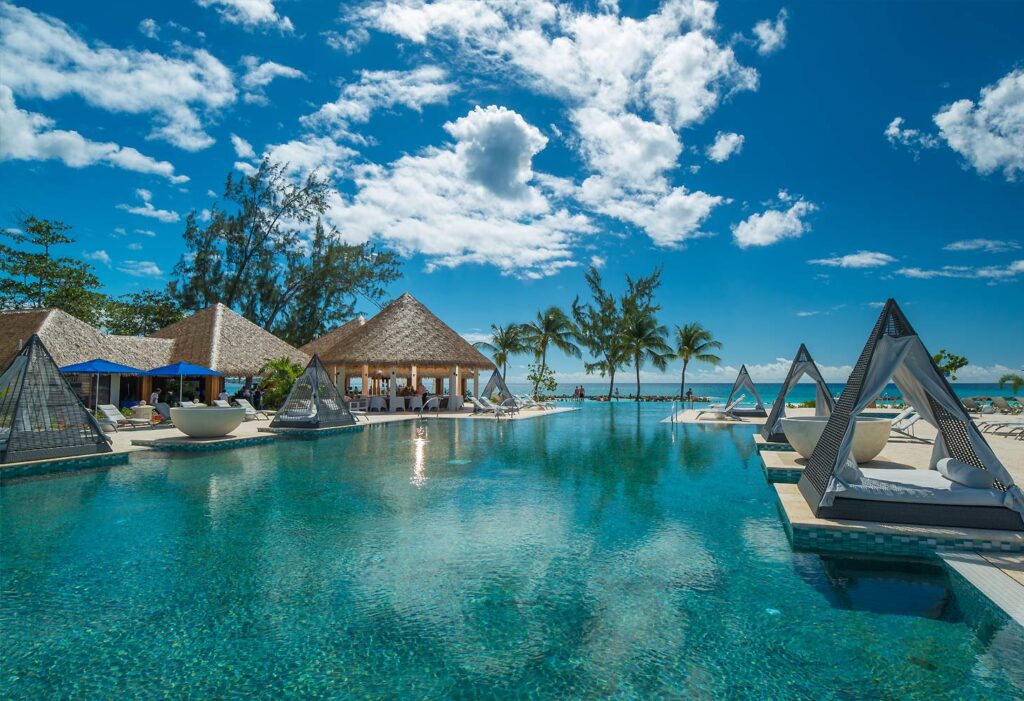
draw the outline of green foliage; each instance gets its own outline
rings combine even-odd
[[[552,306],[542,312],[538,312],[535,321],[520,326],[520,334],[524,348],[530,349],[539,363],[537,378],[541,378],[547,369],[546,358],[549,345],[572,357],[581,357],[581,352],[574,342],[577,332],[570,318],[558,307]],[[530,380],[533,384],[533,395],[537,395],[539,387],[538,381]]]
[[[553,392],[557,389],[557,383],[554,371],[547,367],[545,364],[529,364],[527,379],[533,386],[533,395],[534,399],[538,399],[542,396],[542,392],[546,394]]]
[[[496,365],[501,368],[501,376],[504,381],[506,377],[507,365],[512,356],[529,351],[523,342],[522,331],[520,325],[512,324],[505,326],[491,324],[491,340],[478,342],[473,344],[477,349],[490,354]]]
[[[943,373],[948,374],[951,380],[956,381],[957,379],[956,372],[966,366],[969,362],[966,357],[950,353],[944,349],[940,349],[938,353],[933,356],[934,362]]]
[[[370,244],[349,244],[342,241],[335,230],[325,231],[319,218],[326,211],[330,182],[311,173],[303,182],[295,184],[285,165],[264,159],[255,174],[244,176],[228,175],[223,198],[228,209],[214,208],[210,222],[201,229],[193,212],[188,216],[183,236],[187,250],[174,269],[175,277],[167,290],[185,310],[198,310],[219,301],[239,311],[245,317],[296,345],[301,345],[353,315],[358,297],[377,301],[383,298],[387,285],[400,277],[397,255],[382,251]],[[311,238],[301,233],[313,225]]]
[[[693,360],[717,366],[721,361],[721,357],[711,351],[722,349],[722,343],[714,339],[712,333],[697,322],[675,327],[675,338],[676,346],[675,357],[683,361],[681,376],[679,398],[683,399],[685,390],[685,378],[688,364]]]
[[[287,357],[283,357],[266,363],[259,373],[261,380],[260,385],[263,391],[263,405],[269,408],[277,408],[282,405],[296,380],[304,372],[304,367]]]
[[[1013,373],[1009,373],[999,377],[999,387],[1002,388],[1007,385],[1010,386],[1012,394],[1016,395],[1018,391],[1024,384],[1024,377],[1018,374]]]
[[[116,299],[111,299],[106,303],[104,324],[109,333],[120,335],[141,336],[150,334],[183,318],[185,314],[174,299],[165,292],[150,290],[142,292],[126,294]]]
[[[99,282],[90,265],[72,258],[54,256],[51,249],[57,246],[73,243],[74,239],[65,234],[71,227],[61,222],[28,216],[19,222],[21,231],[3,230],[0,234],[10,242],[0,243],[0,309],[58,308],[88,323],[96,325],[101,321],[106,299],[98,290]]]
[[[578,296],[572,306],[572,314],[578,330],[578,338],[580,342],[596,360],[584,363],[585,371],[589,374],[597,373],[604,377],[609,376],[609,396],[613,390],[616,372],[629,363],[629,356],[620,339],[622,319],[621,309],[614,295],[605,290],[600,273],[595,266],[591,266],[586,274],[586,280],[590,289],[592,301],[586,304],[580,304]]]
[[[657,369],[664,370],[673,355],[672,349],[666,342],[667,329],[658,322],[656,315],[660,308],[653,300],[654,294],[660,285],[660,267],[649,276],[634,281],[631,277],[627,276],[627,290],[621,301],[622,319],[618,336],[618,342],[625,350],[634,368],[636,377],[636,401],[640,400],[640,372],[645,362],[651,362]]]

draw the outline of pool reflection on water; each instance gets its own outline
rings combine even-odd
[[[651,698],[1014,698],[1024,694],[1019,668],[1020,630],[988,616],[934,565],[793,553],[777,517],[774,494],[761,475],[748,426],[720,429],[659,423],[670,407],[621,403],[536,420],[516,422],[430,420],[370,427],[360,433],[179,459],[151,453],[104,472],[8,485],[0,489],[2,697],[6,698],[182,696],[481,698]]]

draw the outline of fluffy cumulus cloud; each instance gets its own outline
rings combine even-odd
[[[249,103],[263,104],[267,101],[263,90],[274,80],[278,78],[293,79],[306,79],[305,73],[297,69],[271,61],[260,61],[256,56],[245,56],[240,60],[245,69],[240,81],[241,86],[247,91],[243,99]]]
[[[325,104],[316,112],[303,118],[303,123],[310,128],[326,128],[334,133],[348,135],[349,124],[367,122],[375,111],[404,107],[419,111],[429,104],[445,103],[457,87],[448,77],[444,69],[430,64],[408,71],[361,71],[357,81],[344,85],[337,100]]]
[[[807,262],[811,264],[833,267],[850,268],[869,268],[882,267],[894,263],[897,259],[885,253],[869,251],[861,251],[845,255],[819,259],[813,259]]]
[[[84,259],[100,263],[109,268],[112,264],[111,257],[105,250],[100,249],[93,251],[88,251],[82,254]]]
[[[462,118],[444,126],[456,141],[446,146],[428,148],[416,155],[407,155],[385,166],[367,165],[357,169],[355,194],[349,198],[336,193],[328,217],[349,239],[364,240],[377,236],[405,254],[419,253],[427,257],[427,270],[464,264],[491,264],[506,274],[526,278],[544,277],[574,264],[573,248],[578,238],[594,230],[588,218],[558,206],[557,195],[543,185],[533,183],[531,160],[547,141],[518,114],[498,107],[476,108]]]
[[[178,184],[190,180],[187,176],[175,174],[175,167],[169,162],[156,160],[143,154],[134,148],[121,146],[115,143],[91,141],[76,131],[54,129],[54,121],[40,114],[17,109],[13,94],[7,86],[0,84],[0,130],[3,134],[0,140],[0,160],[43,160],[56,159],[73,168],[80,168],[97,164],[102,164],[140,173],[157,175]]]
[[[150,261],[126,260],[117,265],[117,270],[122,273],[135,277],[146,278],[158,278],[165,275],[155,262]]]
[[[150,52],[90,45],[58,19],[8,4],[0,4],[0,53],[4,57],[1,79],[16,95],[47,100],[76,96],[91,106],[112,112],[153,115],[154,125],[149,137],[165,140],[181,148],[193,151],[208,147],[215,140],[205,132],[205,122],[209,115],[235,101],[237,95],[231,71],[205,50],[182,47],[174,58]]]
[[[290,32],[294,30],[294,26],[289,18],[278,13],[275,4],[275,0],[196,0],[201,7],[213,7],[225,21],[243,26],[249,29],[258,28],[262,29],[276,28],[283,32]]]
[[[255,151],[249,142],[243,138],[235,134],[230,135],[231,142],[237,156],[243,159],[251,159],[255,157]]]
[[[726,97],[738,91],[757,89],[758,72],[739,63],[730,44],[718,42],[714,3],[703,0],[669,0],[644,19],[618,15],[611,3],[591,12],[563,4],[532,0],[511,5],[493,0],[472,4],[456,0],[440,0],[428,4],[412,0],[386,0],[365,6],[359,14],[364,24],[419,45],[431,40],[449,48],[473,65],[564,102],[574,132],[566,137],[582,158],[588,172],[576,196],[586,208],[641,227],[657,245],[674,246],[703,235],[699,227],[711,210],[727,198],[672,185],[668,177],[677,167],[682,146],[678,131],[706,120]]]
[[[733,155],[739,153],[742,148],[745,138],[743,135],[730,132],[718,132],[714,141],[707,149],[706,154],[709,159],[716,162],[724,162]]]
[[[152,218],[164,223],[172,223],[178,221],[180,217],[177,212],[156,208],[152,203],[152,193],[145,189],[136,189],[136,196],[141,200],[142,204],[138,205],[118,204],[117,208],[132,214]]]
[[[781,207],[754,214],[732,227],[733,239],[740,248],[772,245],[784,239],[799,238],[810,228],[804,218],[817,209],[816,205],[802,198],[795,198],[781,191],[779,197]]]
[[[907,146],[916,154],[923,148],[934,148],[943,143],[963,157],[967,165],[984,175],[1000,171],[1008,181],[1014,181],[1024,170],[1024,70],[1016,69],[1004,76],[995,83],[982,88],[978,100],[960,99],[940,109],[932,118],[939,131],[937,136],[902,126],[905,120],[900,116],[892,120],[884,133],[891,143]]]
[[[138,28],[139,32],[151,39],[157,39],[159,28],[155,20],[151,18],[146,18],[139,22]]]
[[[754,25],[753,32],[756,38],[757,49],[760,54],[767,55],[779,50],[784,47],[787,36],[786,22],[788,17],[787,10],[781,9],[774,21],[768,20],[763,20]]]
[[[321,33],[325,41],[330,48],[351,55],[356,52],[369,41],[369,33],[364,27],[353,27],[342,33],[334,30],[325,31]]]
[[[999,240],[979,238],[956,241],[945,246],[943,250],[956,252],[971,251],[981,251],[991,253],[996,253],[1007,252],[1021,249],[1022,245],[1020,242],[1011,240]]]

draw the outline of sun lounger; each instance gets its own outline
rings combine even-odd
[[[120,426],[127,426],[134,427],[150,425],[150,421],[145,419],[125,418],[116,407],[108,404],[109,405],[100,405],[96,408],[102,413],[103,418],[98,420],[101,425],[111,425],[116,432]]]
[[[511,414],[511,410],[504,406],[496,405],[491,402],[485,397],[476,398],[470,396],[470,400],[474,407],[474,414],[485,413],[491,413],[497,418]]]
[[[261,418],[265,420],[269,420],[269,416],[264,412],[255,408],[248,400],[240,398],[235,400],[237,405],[241,407],[245,410],[245,414],[246,420],[258,419]]]
[[[736,416],[733,411],[745,395],[739,395],[733,402],[726,406],[713,408],[709,407],[698,411],[695,419],[700,420],[705,414],[709,414],[722,417],[730,420],[743,421],[741,417]]]
[[[908,406],[895,417],[890,421],[894,427],[898,426],[911,417],[915,413],[913,408]]]
[[[920,414],[915,414],[898,425],[891,426],[891,431],[905,437],[924,442],[930,442],[924,439],[914,436],[913,426],[921,420],[922,418]]]
[[[230,408],[231,405],[228,401],[219,399],[212,400],[215,407],[226,408]]]

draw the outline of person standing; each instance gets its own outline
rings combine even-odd
[[[154,407],[159,403],[160,399],[160,389],[154,388],[151,393],[149,397],[148,404]]]
[[[254,407],[258,410],[262,410],[262,403],[263,395],[262,391],[259,386],[256,386],[253,391],[252,396],[252,402]]]

